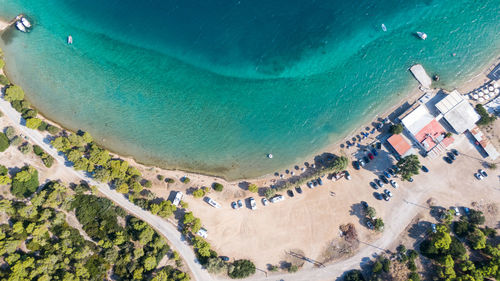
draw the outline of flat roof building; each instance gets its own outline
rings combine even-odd
[[[402,134],[395,134],[393,135],[386,140],[399,156],[404,157],[410,154],[414,154],[414,152],[410,143]]]
[[[446,121],[453,129],[456,133],[460,134],[475,127],[476,122],[479,121],[480,117],[472,106],[458,91],[454,90],[446,96],[440,101],[435,105]]]

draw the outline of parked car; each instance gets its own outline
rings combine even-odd
[[[268,204],[268,200],[265,198],[262,199],[262,204],[265,206],[269,205]]]
[[[226,262],[228,262],[230,260],[229,257],[225,256],[220,256],[220,259]]]
[[[421,168],[422,171],[428,173],[426,172],[430,172],[429,171],[427,167],[422,165]]]
[[[314,187],[318,186],[318,182],[316,180],[312,180],[313,187]]]
[[[366,224],[369,229],[374,229],[374,227],[370,220],[368,220],[367,219]]]
[[[391,169],[393,170],[395,174],[399,172],[399,168],[395,165],[392,165]]]
[[[378,156],[378,153],[376,149],[374,148],[372,148],[371,151],[372,152],[374,156]]]
[[[317,181],[319,185],[323,185],[323,183],[320,177],[319,179],[318,177]]]
[[[390,199],[390,198],[387,194],[383,193],[382,196],[385,201],[389,201]]]
[[[434,224],[431,224],[431,228],[433,233],[436,233],[437,231],[436,224],[432,223]]]
[[[477,171],[479,172],[478,173],[482,175],[483,177],[487,177],[488,175],[485,170],[481,169]]]
[[[238,208],[242,208],[243,207],[243,203],[242,200],[238,200],[237,202],[238,206]]]
[[[387,196],[392,197],[393,196],[391,192],[392,191],[390,191],[387,189],[385,189],[384,192]]]
[[[295,189],[298,194],[302,194],[302,190],[300,186],[297,186]]]
[[[377,200],[382,200],[383,198],[382,194],[377,192],[376,193],[375,191],[374,196]]]
[[[408,181],[411,182],[415,181],[414,180],[411,176]]]
[[[390,183],[389,182],[386,176],[384,175],[380,175],[379,178],[386,184]]]
[[[390,172],[389,174],[387,171],[384,171],[383,174],[386,178],[391,178]]]
[[[271,197],[269,201],[272,203],[276,203],[284,200],[285,198],[284,196],[280,195],[276,195],[272,197],[272,199]]]
[[[287,193],[289,197],[294,197],[294,194],[292,190],[288,190]]]
[[[360,168],[360,163],[357,161],[353,161],[353,167],[357,170],[361,169]]]
[[[460,216],[461,215],[459,210],[458,207],[452,207],[452,211],[453,209],[455,213],[455,216]]]
[[[368,208],[368,203],[365,201],[361,201],[361,204],[365,210],[366,209]]]
[[[390,180],[390,184],[395,188],[398,188],[398,183],[393,180]]]
[[[459,152],[455,149],[451,149],[451,152],[456,156],[460,155],[459,154]]]
[[[349,172],[348,171],[344,171],[345,178],[348,180],[351,180],[351,177]]]
[[[380,187],[383,187],[384,185],[384,184],[381,180],[377,179],[374,180],[376,184]]]
[[[370,159],[366,156],[364,157],[363,158],[363,159],[367,165],[370,161]]]
[[[253,210],[257,209],[257,207],[255,199],[252,197],[249,198],[250,208]]]
[[[231,206],[233,209],[237,209],[238,207],[237,203],[233,201],[231,204]]]
[[[364,167],[366,164],[364,160],[363,159],[359,159],[358,161],[361,167]]]
[[[480,173],[476,173],[473,175],[477,178],[475,179],[482,180],[484,178]]]
[[[374,159],[374,155],[372,153],[368,153],[368,156],[370,160],[373,160]]]
[[[391,168],[390,168],[387,170],[388,172],[391,176],[395,176],[395,171]]]
[[[456,156],[451,152],[448,152],[447,154],[449,158],[451,158],[453,161],[456,160]]]
[[[379,187],[376,183],[372,182],[370,182],[370,186],[375,189],[378,189]]]
[[[453,161],[450,157],[446,156],[445,155],[444,159],[447,163],[452,164],[453,162]]]
[[[307,186],[312,189],[313,187],[313,183],[311,182],[307,182]]]

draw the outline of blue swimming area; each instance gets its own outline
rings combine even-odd
[[[0,47],[4,50],[9,77],[24,88],[30,101],[47,117],[71,129],[86,129],[103,145],[120,154],[132,156],[143,163],[219,175],[231,179],[255,177],[293,165],[338,139],[402,98],[417,84],[407,70],[413,63],[421,63],[430,74],[440,73],[440,85],[452,89],[461,81],[469,79],[500,53],[500,5],[494,0],[477,2],[461,0],[423,1],[412,0],[350,1],[224,1],[220,0],[192,1],[73,0],[15,1],[0,0],[0,17],[10,19],[21,12],[29,16],[35,27],[28,35],[10,29],[1,35]],[[430,37],[424,42],[413,34],[417,31],[426,32]],[[68,46],[65,39],[71,33],[75,44]],[[381,31],[381,22],[387,26],[388,32]],[[273,160],[267,159],[266,153],[273,153]]]

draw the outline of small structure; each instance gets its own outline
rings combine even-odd
[[[204,228],[200,228],[198,232],[196,234],[201,237],[205,239],[208,237],[208,231]]]
[[[430,89],[432,82],[431,78],[429,76],[421,64],[415,64],[417,65],[413,65],[410,69],[411,72],[416,79],[421,85],[423,87],[427,89]]]
[[[476,141],[476,145],[477,145],[489,156],[491,160],[496,160],[500,155],[498,152],[488,139],[479,128],[477,126],[469,130],[472,135]]]
[[[454,129],[457,134],[460,134],[475,127],[476,122],[479,121],[480,117],[472,106],[458,91],[454,90],[445,97],[435,105],[436,107],[443,116],[447,123]]]
[[[414,154],[414,151],[410,144],[410,142],[401,134],[395,134],[393,135],[386,140],[389,144],[400,157],[404,157],[411,154]]]

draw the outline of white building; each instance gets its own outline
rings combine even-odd
[[[479,121],[480,117],[472,106],[458,91],[454,90],[445,97],[435,105],[446,121],[455,131],[458,134],[464,133],[466,130],[470,130],[475,127],[476,122]]]

